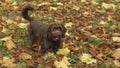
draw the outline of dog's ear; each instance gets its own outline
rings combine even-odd
[[[47,36],[50,40],[52,35],[51,32],[52,32],[54,28],[53,29],[53,24],[51,24],[48,28],[47,32]]]
[[[53,26],[55,25],[51,24],[48,28],[48,32],[50,32],[54,30],[54,27]]]
[[[65,37],[66,29],[63,24],[60,24],[60,28],[62,31],[62,37]]]

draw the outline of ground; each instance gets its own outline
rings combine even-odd
[[[0,68],[120,68],[120,17],[120,0],[0,0]],[[52,53],[47,53],[43,55],[40,54],[39,49],[39,45],[37,44],[34,46],[30,46],[30,41],[27,29],[27,24],[28,26],[29,22],[22,18],[21,13],[23,7],[27,6],[28,5],[32,6],[36,9],[33,11],[29,12],[29,15],[34,18],[39,20],[42,22],[47,24],[55,22],[64,24],[67,30],[65,38],[63,38],[63,41],[61,45],[62,46],[56,54]]]

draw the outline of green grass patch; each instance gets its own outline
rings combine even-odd
[[[46,15],[46,16],[42,14],[38,14],[37,17],[38,17],[40,21],[50,21],[54,19],[51,17],[52,16]]]
[[[29,68],[23,63],[19,63],[16,68]]]
[[[69,60],[70,64],[71,62],[71,67],[74,67],[75,65],[79,60],[78,56],[79,58],[79,54],[75,53],[69,53],[67,57],[71,58]]]
[[[100,39],[97,39],[92,42],[90,43],[94,45],[99,45],[103,43],[104,41]]]
[[[45,68],[44,65],[40,64],[36,67],[39,68]]]
[[[4,47],[3,42],[4,41],[0,41],[0,54],[2,54],[4,56],[8,56],[12,54],[12,51],[10,50],[8,50]]]

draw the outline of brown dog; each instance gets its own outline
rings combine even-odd
[[[46,51],[51,50],[54,52],[56,52],[58,49],[60,45],[61,39],[62,38],[64,37],[66,32],[66,28],[61,24],[54,24],[48,25],[44,24],[37,20],[35,20],[28,16],[28,11],[30,10],[34,10],[34,8],[30,6],[25,6],[27,7],[23,8],[22,13],[23,18],[31,22],[30,23],[30,24],[28,28],[29,33],[32,45],[35,44],[35,41],[39,41],[41,46],[41,51],[40,49],[41,53],[45,53]]]

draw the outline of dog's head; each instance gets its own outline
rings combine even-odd
[[[51,40],[56,42],[57,41],[58,41],[65,36],[66,30],[66,28],[61,24],[51,24],[48,28],[48,38]]]

